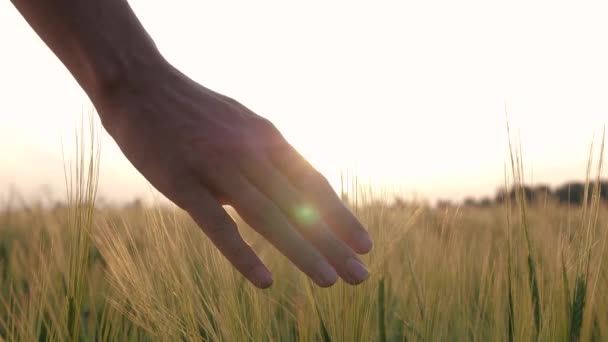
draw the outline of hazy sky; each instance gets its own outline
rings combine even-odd
[[[528,170],[533,170],[534,180],[555,183],[583,176],[589,146],[594,131],[599,134],[608,117],[608,2],[558,1],[304,1],[129,1],[167,59],[203,85],[236,98],[259,114],[273,120],[291,142],[337,185],[339,168],[356,167],[360,176],[377,184],[394,184],[410,195],[414,193],[431,198],[490,194],[502,183],[507,140],[503,108],[506,100],[512,128],[520,130]],[[59,199],[64,192],[61,138],[72,139],[74,127],[83,112],[91,108],[87,98],[55,56],[49,51],[8,1],[0,1],[0,201],[12,183],[26,194],[36,194],[44,183],[49,186]],[[103,136],[101,190],[104,197],[118,201],[150,192],[144,180],[128,163],[109,136]]]

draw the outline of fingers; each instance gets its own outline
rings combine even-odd
[[[246,222],[263,236],[295,265],[321,287],[327,287],[333,285],[337,279],[336,271],[325,259],[293,226],[277,206],[255,187],[240,175],[225,175],[229,182],[223,184],[222,190],[230,200],[230,204],[235,208]]]
[[[369,276],[368,271],[353,251],[335,235],[314,207],[310,205],[294,186],[278,171],[268,162],[260,158],[248,158],[249,162],[242,163],[242,171],[249,180],[253,184],[281,209],[283,213],[306,239],[312,243],[325,257],[343,279],[350,284],[359,284]]]
[[[290,145],[283,139],[279,139],[269,149],[269,158],[278,170],[282,172],[306,197],[312,201],[323,217],[341,239],[347,242],[356,252],[361,254],[369,252],[374,245],[367,231],[363,226],[345,205],[332,188],[325,177],[317,171]]]
[[[248,279],[251,283],[260,288],[268,288],[272,283],[272,278],[271,274],[249,245],[245,242],[239,233],[236,224],[217,201],[213,197],[208,190],[201,186],[195,186],[181,192],[177,201],[181,207],[189,213],[193,219],[202,229],[219,250],[240,273]]]

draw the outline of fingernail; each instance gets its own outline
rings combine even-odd
[[[261,266],[256,266],[251,272],[251,277],[254,284],[255,285],[260,288],[266,288],[273,284],[271,283],[273,282],[272,277],[269,271],[268,270]]]
[[[317,263],[316,270],[316,276],[317,284],[321,286],[326,287],[333,285],[337,280],[338,276],[336,272],[328,263],[322,260]]]
[[[364,231],[360,231],[355,234],[354,238],[359,250],[362,252],[367,252],[372,249],[373,245],[373,243],[368,233]]]
[[[369,277],[369,273],[365,266],[358,260],[353,258],[349,258],[346,263],[346,267],[348,272],[355,282],[361,282]]]

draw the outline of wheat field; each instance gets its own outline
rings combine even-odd
[[[372,189],[357,189],[357,202],[348,204],[370,231],[376,246],[364,259],[372,276],[358,287],[340,283],[328,289],[318,288],[235,216],[242,232],[274,274],[274,285],[266,290],[256,289],[237,274],[183,211],[164,206],[111,208],[95,205],[98,158],[95,140],[80,143],[93,147],[76,151],[76,161],[66,169],[67,205],[51,209],[34,206],[10,207],[10,203],[0,212],[0,339],[9,341],[449,341],[608,341],[608,208],[591,185],[585,193],[589,200],[583,207],[565,206],[551,201],[529,204],[521,193],[502,204],[486,208],[454,207],[439,209],[420,204],[396,206],[372,196]],[[523,168],[516,152],[505,174],[505,183],[516,188],[523,183]],[[589,164],[588,184],[592,183],[595,171]]]

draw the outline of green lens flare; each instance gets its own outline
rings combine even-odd
[[[295,216],[298,222],[303,225],[313,225],[318,223],[320,219],[320,216],[316,210],[310,206],[304,205],[295,208]]]

